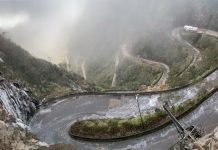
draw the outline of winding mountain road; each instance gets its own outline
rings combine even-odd
[[[191,51],[192,55],[192,60],[190,64],[180,73],[178,74],[181,75],[183,74],[183,72],[187,71],[190,67],[195,65],[196,63],[202,59],[201,56],[200,50],[193,46],[188,42],[184,40],[181,36],[180,32],[185,29],[181,28],[183,27],[181,27],[174,29],[172,32],[172,36],[174,39],[175,40],[179,42],[182,46]],[[206,29],[200,28],[199,27],[197,31],[195,31],[195,32],[200,34],[212,36],[216,38],[218,38],[218,32]]]
[[[161,78],[158,81],[154,86],[160,87],[161,86],[166,85],[167,80],[169,75],[170,70],[169,66],[161,62],[158,62],[153,60],[149,60],[144,58],[138,57],[131,55],[128,49],[126,44],[123,44],[121,48],[121,50],[124,56],[131,59],[137,61],[135,62],[140,62],[144,63],[148,65],[154,66],[160,69],[162,72]],[[180,32],[185,29],[182,27],[177,27],[179,28],[175,28],[172,32],[171,35],[173,39],[179,42],[179,44],[191,52],[192,56],[192,60],[188,66],[177,75],[182,75],[183,73],[184,72],[188,70],[191,66],[195,65],[197,61],[201,60],[201,57],[200,50],[193,46],[188,42],[182,38]],[[202,29],[198,29],[197,33],[209,35],[217,38],[218,37],[218,33],[214,31],[210,30]],[[119,64],[119,58],[120,57],[116,56],[115,63],[115,69],[113,78],[111,86],[114,87],[116,86],[117,70],[117,68]]]
[[[196,32],[199,33],[208,35],[218,38],[218,32],[210,30],[204,29],[200,29]]]
[[[182,38],[180,33],[182,29],[183,30],[185,30],[181,27],[177,28],[172,31],[172,37],[182,45],[180,46],[182,46],[187,49],[191,51],[192,55],[192,60],[190,64],[180,73],[178,74],[180,75],[187,70],[192,66],[195,65],[198,60],[201,60],[201,57],[200,50],[191,45],[190,43],[186,41]]]
[[[55,102],[42,107],[32,120],[30,125],[30,129],[32,133],[36,134],[39,139],[48,143],[48,144],[61,143],[70,143],[75,145],[78,150],[136,150],[142,149],[145,150],[167,150],[172,145],[177,142],[177,136],[175,128],[171,125],[156,132],[136,138],[123,141],[111,142],[89,142],[72,139],[68,134],[69,129],[71,124],[79,119],[114,118],[125,118],[139,115],[136,101],[134,95],[130,96],[125,96],[121,94],[116,96],[108,94],[109,95],[90,95],[76,96],[58,100]],[[179,90],[154,94],[145,94],[140,96],[139,100],[140,108],[143,113],[151,113],[167,99],[174,105],[178,105],[195,97],[202,87],[206,88],[208,90],[217,86],[218,86],[218,69],[205,78],[194,85]],[[181,123],[185,122],[184,126],[200,124],[205,128],[207,132],[212,131],[218,124],[218,91],[214,95],[207,100],[199,107],[180,121]],[[129,57],[133,57],[124,49],[123,53]]]
[[[151,134],[123,141],[111,142],[87,142],[73,139],[67,134],[71,124],[79,119],[114,118],[124,118],[139,115],[134,94],[131,96],[121,96],[123,95],[113,96],[109,94],[107,95],[91,95],[77,96],[58,100],[52,104],[42,107],[38,113],[34,117],[31,122],[30,128],[32,133],[36,134],[39,139],[48,143],[48,144],[61,143],[70,143],[75,145],[80,150],[102,150],[100,149],[109,150],[137,150],[141,149],[148,150],[166,150],[177,141],[177,136],[176,131],[173,126],[169,126]],[[158,107],[168,98],[174,106],[188,100],[196,95],[200,89],[206,85],[214,84],[214,86],[218,85],[218,70],[199,83],[195,85],[179,90],[166,93],[147,95],[141,95],[139,99],[140,106],[142,113],[151,113]],[[216,100],[218,97],[218,91],[216,94],[194,111],[183,119],[186,123],[185,126],[192,124],[201,124],[205,122],[208,124],[203,124],[207,131],[211,131],[218,123],[218,101]],[[210,120],[206,120],[204,119],[213,114]]]
[[[162,75],[158,82],[153,86],[155,86],[159,87],[160,86],[166,85],[167,80],[169,75],[170,70],[169,66],[161,62],[158,62],[153,60],[149,60],[144,58],[132,56],[129,52],[125,43],[121,48],[124,56],[132,59],[136,61],[137,62],[142,62],[148,65],[150,65],[158,67],[162,71]],[[192,66],[195,65],[198,60],[201,60],[201,56],[200,51],[182,38],[180,33],[182,29],[183,30],[184,30],[183,27],[179,27],[174,29],[171,34],[173,39],[179,42],[182,46],[191,51],[192,55],[192,60],[190,64],[180,73],[179,73],[180,75],[187,70]],[[201,33],[202,33],[217,37],[217,32],[212,31],[203,29],[202,31],[198,30],[200,34]]]

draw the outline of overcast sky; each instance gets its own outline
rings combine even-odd
[[[48,57],[52,57],[52,61],[56,62],[60,62],[63,58],[67,51],[68,39],[70,32],[78,18],[82,12],[84,7],[84,0],[0,0],[0,29],[9,32],[7,36],[13,39],[17,43],[29,51],[35,56],[47,59]]]
[[[108,55],[120,50],[123,44],[134,44],[139,40],[146,37],[150,37],[156,33],[162,35],[159,31],[168,31],[175,25],[175,21],[180,22],[184,21],[193,14],[191,6],[199,7],[197,3],[200,0],[0,0],[0,29],[8,32],[7,36],[27,50],[35,56],[46,59],[51,56],[53,62],[57,63],[64,60],[65,55],[69,54],[70,62],[72,62],[77,56],[86,57],[97,57],[102,56],[102,54]],[[190,12],[190,15],[182,15],[188,12]]]

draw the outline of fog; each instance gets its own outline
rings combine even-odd
[[[7,32],[6,36],[10,38],[25,49],[29,51],[34,56],[46,59],[50,59],[55,63],[61,62],[67,53],[67,49],[69,34],[74,24],[77,20],[84,6],[83,0],[67,0],[63,1],[55,0],[10,0],[6,1],[2,0],[4,1],[0,1],[0,27],[1,31]]]
[[[46,59],[50,57],[53,62],[58,63],[64,60],[66,54],[72,64],[77,58],[88,59],[105,59],[105,57],[110,58],[120,51],[123,44],[127,44],[131,50],[138,41],[147,39],[159,41],[157,37],[167,35],[174,27],[186,24],[197,25],[203,25],[204,23],[202,12],[203,12],[203,4],[196,0],[111,0],[65,0],[61,1],[55,0],[12,0],[4,1],[0,1],[0,29],[7,32],[7,36],[27,50],[35,56]]]
[[[104,61],[108,58],[113,60],[113,56],[121,49],[122,45],[127,45],[129,50],[130,51],[134,50],[134,46],[140,41],[147,40],[154,40],[158,43],[160,37],[162,38],[171,32],[174,27],[181,26],[187,24],[200,26],[204,24],[203,17],[203,3],[193,0],[183,0],[185,1],[177,0],[129,0],[90,0],[87,4],[76,25],[73,30],[69,51],[69,57],[72,64],[75,59],[79,58],[91,60]]]

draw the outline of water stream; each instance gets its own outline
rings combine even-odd
[[[23,128],[26,127],[27,121],[33,116],[36,111],[38,103],[37,101],[30,96],[29,95],[25,90],[20,88],[18,83],[12,83],[7,81],[3,79],[1,79],[0,84],[0,102],[3,106],[7,113],[11,115],[11,119],[12,117],[15,121],[14,122]]]

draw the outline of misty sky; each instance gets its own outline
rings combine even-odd
[[[69,56],[72,63],[74,59],[78,56],[88,59],[98,59],[103,58],[103,62],[106,59],[103,57],[108,57],[113,59],[113,55],[120,51],[122,46],[126,44],[129,48],[129,51],[132,51],[135,44],[139,41],[144,39],[155,40],[158,42],[158,37],[164,36],[166,34],[170,34],[169,32],[175,27],[185,25],[182,23],[193,23],[186,21],[193,17],[191,16],[196,14],[195,13],[192,8],[192,6],[198,6],[195,0],[90,0],[86,5],[86,6],[80,17],[72,32],[72,36],[70,39]]]
[[[35,56],[47,59],[48,57],[52,57],[52,61],[56,63],[62,61],[68,53],[71,63],[78,56],[86,58],[90,57],[113,54],[115,52],[119,51],[123,44],[127,44],[131,45],[144,38],[152,36],[154,30],[157,34],[161,32],[171,30],[175,24],[175,19],[173,14],[179,15],[192,9],[190,6],[190,2],[195,2],[198,0],[0,0],[0,29],[8,32],[7,36],[12,39]],[[185,20],[187,16],[179,20]]]
[[[82,11],[84,7],[84,0],[66,0],[62,1],[56,0],[0,0],[0,29],[9,33],[6,35],[24,48],[31,52],[34,56],[41,57],[47,59],[47,57],[52,57],[52,61],[60,62],[66,54],[67,48],[67,43],[69,35],[69,31],[73,28],[74,23],[76,22]]]

